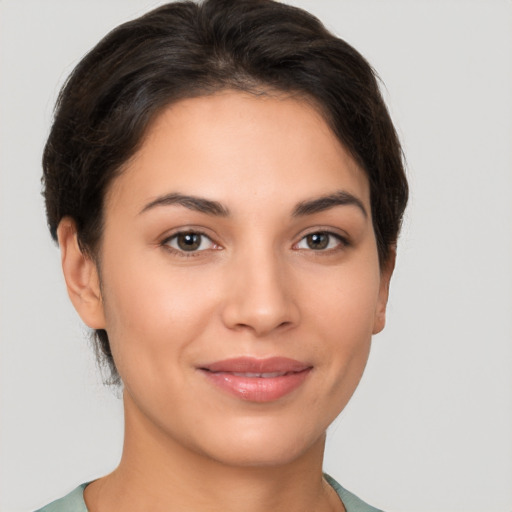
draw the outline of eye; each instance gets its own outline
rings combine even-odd
[[[338,247],[347,245],[347,242],[340,236],[336,234],[321,231],[308,234],[301,239],[296,246],[297,249],[308,249],[317,251],[321,251],[338,248]]]
[[[162,245],[166,246],[178,252],[198,252],[210,249],[213,249],[217,247],[216,245],[209,237],[202,233],[190,231],[176,233],[162,242]]]

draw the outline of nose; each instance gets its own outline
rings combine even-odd
[[[222,316],[224,324],[230,329],[251,331],[256,337],[262,337],[275,331],[290,328],[296,325],[299,320],[299,308],[293,292],[293,283],[290,277],[276,256],[271,253],[264,255],[260,254],[242,257],[237,261],[230,262],[229,271],[228,287],[223,305]]]

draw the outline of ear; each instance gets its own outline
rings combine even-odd
[[[95,263],[91,257],[82,252],[78,243],[76,224],[73,219],[66,217],[60,221],[57,231],[58,240],[61,252],[61,260],[63,272],[69,296],[76,310],[86,325],[94,329],[105,329],[105,320],[98,271]]]
[[[380,332],[384,329],[386,320],[386,311],[389,293],[390,280],[395,266],[396,256],[396,246],[392,246],[389,255],[382,267],[380,273],[380,284],[377,305],[375,315],[373,330],[373,334],[376,334]]]

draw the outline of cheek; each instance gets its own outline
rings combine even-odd
[[[380,276],[378,265],[372,261],[360,261],[355,259],[351,264],[327,272],[322,281],[323,286],[315,287],[314,298],[309,294],[310,298],[309,302],[312,316],[318,319],[319,325],[330,332],[328,339],[334,339],[344,340],[349,344],[358,344],[359,340],[367,339],[371,337],[375,317],[377,309],[380,283]]]
[[[333,416],[337,415],[346,404],[355,390],[364,370],[369,353],[378,300],[380,277],[378,265],[356,265],[349,270],[348,267],[332,274],[329,280],[325,280],[325,288],[323,293],[316,293],[314,298],[310,298],[310,311],[312,327],[317,333],[318,344],[316,348],[320,360],[327,362],[320,369],[325,380],[326,396],[334,408]]]
[[[125,260],[120,265],[112,265],[105,271],[104,294],[106,324],[112,351],[119,371],[122,377],[136,367],[138,373],[144,373],[143,369],[147,366],[147,374],[158,375],[160,366],[165,373],[165,362],[182,356],[188,345],[200,336],[214,311],[217,298],[217,286],[211,276],[207,279],[199,269],[194,273],[176,270],[171,271],[166,265],[150,265]]]

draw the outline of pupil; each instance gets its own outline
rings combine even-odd
[[[178,246],[183,250],[187,251],[191,251],[197,249],[200,245],[201,239],[199,234],[193,233],[189,233],[185,234],[178,235]]]
[[[329,239],[325,233],[315,233],[307,236],[307,240],[308,246],[312,249],[323,249],[327,247]]]

